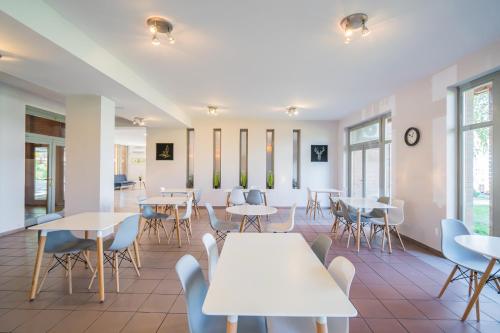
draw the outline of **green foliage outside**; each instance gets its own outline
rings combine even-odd
[[[274,187],[274,176],[272,171],[269,171],[267,177],[266,184],[268,189],[273,189]]]
[[[490,210],[488,205],[475,205],[473,208],[473,232],[474,232],[481,235],[488,235],[489,233],[489,226]]]
[[[220,185],[221,181],[220,175],[221,174],[217,173],[215,175],[214,173],[213,182],[213,188],[215,189],[219,189],[221,184]]]
[[[247,185],[248,181],[247,183],[247,177],[246,173],[242,173],[240,176],[240,186],[241,186],[246,189],[248,184]]]

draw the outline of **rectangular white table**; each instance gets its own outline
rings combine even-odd
[[[103,237],[105,232],[113,230],[115,226],[121,223],[124,219],[138,213],[108,212],[88,212],[73,215],[49,222],[33,226],[28,229],[33,230],[40,230],[41,234],[38,247],[33,275],[31,292],[30,293],[30,300],[36,299],[36,293],[41,265],[42,263],[47,234],[51,231],[65,230],[72,231],[84,231],[87,238],[89,231],[95,231],[97,235],[96,239],[97,249],[97,264],[99,291],[99,298],[102,303],[105,299],[104,281],[103,258]],[[134,240],[134,250],[138,265],[140,268],[140,261],[138,243]]]
[[[337,189],[329,188],[317,188],[313,189],[310,189],[311,193],[314,193],[314,199],[313,199],[315,204],[314,206],[314,210],[313,215],[314,213],[314,220],[316,217],[316,210],[320,210],[320,206],[316,203],[318,203],[318,194],[326,194],[330,197],[335,194],[340,195],[343,191]]]
[[[392,253],[392,247],[390,237],[390,231],[388,223],[388,215],[387,210],[396,208],[396,207],[379,202],[377,200],[368,198],[344,197],[340,197],[337,199],[343,201],[346,205],[351,207],[355,209],[357,214],[357,235],[356,239],[358,253],[360,249],[361,223],[361,211],[364,210],[380,209],[384,211],[384,232],[388,240],[389,253]],[[382,251],[384,248],[384,243],[382,243]]]
[[[317,332],[327,332],[326,317],[353,317],[358,314],[355,308],[300,234],[292,233],[230,233],[227,237],[202,309],[204,314],[227,316],[227,332],[236,333],[238,316],[275,316],[312,317],[316,318]]]
[[[179,248],[182,244],[180,233],[178,206],[187,204],[188,197],[169,197],[157,196],[155,197],[151,197],[144,200],[140,202],[140,205],[161,206],[174,206],[175,217],[176,229],[177,230],[176,234]]]

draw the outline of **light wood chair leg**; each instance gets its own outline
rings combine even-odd
[[[258,231],[261,232],[262,232],[262,229],[260,216],[257,216]]]
[[[135,270],[138,277],[140,277],[140,273],[138,267],[134,258],[131,254],[128,248],[126,251],[130,258],[133,266]]]
[[[480,319],[480,302],[479,297],[476,302],[476,319],[479,323]],[[478,277],[477,272],[474,272],[474,289],[476,290],[478,287]]]
[[[114,251],[113,256],[113,264],[115,272],[116,288],[116,292],[118,293],[120,292],[119,275],[119,269],[118,252],[116,251]]]
[[[458,265],[455,265],[448,277],[438,296],[438,298],[441,298],[449,284],[453,278],[458,268]]]
[[[82,254],[85,260],[85,264],[86,268],[90,269],[93,274],[94,270],[92,266],[89,255],[89,251],[82,251]]]
[[[474,275],[474,271],[471,270],[469,275],[469,280],[468,293],[468,297],[470,297],[472,292],[473,279]]]
[[[139,267],[140,269],[142,265],[141,264],[140,254],[139,245],[137,239],[133,242],[133,243],[135,258],[138,269]]]
[[[56,257],[52,256],[45,272],[43,276],[41,281],[40,282],[37,292],[38,295],[43,287],[45,281],[48,275],[50,268],[51,268],[55,258]]]
[[[476,301],[478,301],[480,293],[481,293],[482,289],[491,275],[493,268],[497,260],[497,259],[493,258],[491,259],[490,259],[489,263],[485,271],[482,276],[474,293],[467,306],[461,319],[462,321],[466,320],[472,308]]]
[[[72,267],[71,258],[71,254],[66,254],[66,261],[68,276],[68,289],[70,296],[72,293]]]
[[[46,236],[42,235],[41,235],[39,239],[37,252],[36,256],[35,265],[32,278],[32,284],[30,294],[30,301],[34,300],[36,297],[36,293],[38,288],[38,282],[40,270],[43,259],[44,248],[45,246],[46,240]]]
[[[402,240],[402,238],[397,227],[398,226],[394,226],[394,230],[395,230],[400,242],[404,252],[406,252],[406,250],[404,244]]]

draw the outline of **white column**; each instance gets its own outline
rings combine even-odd
[[[89,211],[114,211],[114,137],[115,115],[115,103],[105,97],[93,95],[75,95],[66,98],[66,173],[65,210],[67,215]]]

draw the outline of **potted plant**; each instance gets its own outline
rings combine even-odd
[[[273,189],[274,187],[274,175],[272,171],[268,171],[266,182],[266,185],[267,189]]]
[[[240,186],[241,186],[245,189],[247,189],[247,177],[246,173],[241,173],[240,178]]]
[[[215,189],[219,189],[221,184],[221,180],[220,175],[219,173],[215,173],[213,177],[213,188]]]

